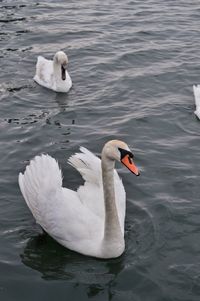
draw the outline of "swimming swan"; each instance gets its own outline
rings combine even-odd
[[[38,57],[36,67],[36,73],[34,77],[34,80],[40,85],[53,90],[57,92],[68,92],[72,86],[72,82],[70,77],[66,69],[68,62],[68,58],[66,54],[62,51],[58,51],[54,56],[53,61],[52,60],[48,60],[41,56]]]
[[[87,149],[82,147],[79,152],[69,158],[68,162],[79,171],[85,181],[84,185],[80,186],[77,191],[75,191],[62,187],[62,174],[57,162],[55,159],[48,155],[36,156],[26,168],[24,174],[19,173],[19,185],[24,198],[36,221],[46,232],[62,245],[81,254],[102,258],[112,258],[120,256],[123,252],[125,247],[124,236],[125,202],[125,191],[122,182],[114,168],[115,164],[115,160],[120,161],[134,174],[139,175],[139,171],[133,162],[133,155],[128,146],[124,142],[117,140],[111,140],[105,144],[102,151],[101,160]]]
[[[200,85],[193,85],[193,89],[195,101],[196,109],[194,112],[196,116],[200,119]]]

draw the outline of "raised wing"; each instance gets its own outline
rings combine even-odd
[[[54,84],[53,75],[53,61],[45,59],[44,57],[40,56],[39,56],[37,60],[36,69],[36,73],[34,77],[34,80],[39,84],[47,88],[51,88],[52,90]]]
[[[26,202],[38,224],[40,224],[45,231],[62,244],[69,248],[73,249],[73,245],[79,241],[86,241],[92,237],[90,231],[92,223],[98,228],[97,232],[100,227],[99,221],[80,201],[76,192],[62,187],[62,175],[56,160],[47,155],[42,155],[34,158],[26,168],[24,175],[20,172],[19,177],[19,186]]]

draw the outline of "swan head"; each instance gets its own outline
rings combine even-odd
[[[125,142],[118,140],[110,140],[112,141],[108,141],[104,146],[102,153],[107,157],[112,160],[115,160],[122,163],[124,165],[133,173],[138,176],[140,174],[138,169],[134,163],[133,160],[134,155],[133,154],[128,146]]]
[[[53,60],[56,65],[60,66],[61,70],[61,76],[62,80],[65,80],[66,79],[66,75],[65,70],[66,72],[68,62],[68,58],[66,54],[62,51],[58,51],[55,55]]]

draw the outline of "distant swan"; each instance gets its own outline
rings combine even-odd
[[[53,90],[57,92],[68,92],[72,86],[72,82],[70,77],[66,69],[67,67],[68,62],[68,58],[66,54],[62,51],[58,51],[55,55],[53,59],[53,62],[52,60],[48,60],[41,56],[38,57],[36,67],[36,73],[34,77],[34,80],[40,85]]]
[[[133,162],[133,155],[128,146],[124,142],[117,140],[111,140],[104,145],[102,152],[101,160],[88,150],[82,147],[80,148],[81,152],[70,157],[68,162],[79,171],[85,181],[84,185],[80,186],[77,191],[75,191],[62,187],[62,173],[55,159],[47,155],[36,156],[26,168],[24,174],[19,173],[19,186],[28,206],[37,222],[46,232],[61,244],[66,247],[82,254],[102,258],[112,258],[120,256],[123,252],[125,247],[124,236],[125,202],[126,200],[124,187],[114,167],[115,161],[120,161],[134,174],[139,175],[139,171]]]
[[[200,85],[193,85],[193,89],[195,101],[196,109],[194,112],[196,116],[200,119]]]

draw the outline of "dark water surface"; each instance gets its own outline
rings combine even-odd
[[[200,167],[199,163],[200,133],[200,124],[193,114],[194,104],[192,84],[200,82],[200,2],[183,0],[87,1],[16,1],[0,1],[0,44],[1,48],[0,99],[0,283],[0,301],[60,300],[165,301],[186,301],[200,300]],[[126,141],[135,152],[135,160],[141,171],[141,176],[137,178],[117,164],[127,192],[126,236],[126,251],[120,258],[111,260],[98,260],[82,256],[62,247],[48,236],[40,237],[40,232],[20,193],[17,181],[18,173],[24,169],[29,160],[39,153],[46,152],[58,159],[64,173],[64,185],[74,189],[83,182],[77,172],[65,162],[82,145],[99,155],[103,144],[112,137]],[[65,50],[69,57],[69,71],[73,81],[73,88],[68,95],[57,94],[33,83],[36,59],[39,54],[51,58],[58,49]]]

